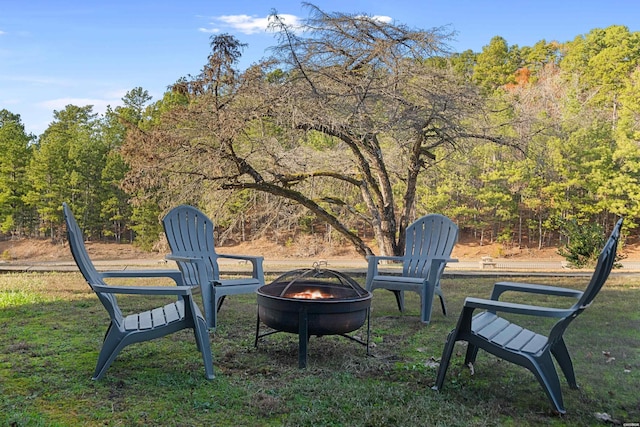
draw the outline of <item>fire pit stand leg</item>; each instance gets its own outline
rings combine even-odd
[[[367,310],[367,331],[366,348],[366,352],[367,356],[370,356],[370,318],[371,310],[369,307]]]
[[[256,326],[256,332],[254,344],[254,347],[257,348],[259,339],[279,332],[281,331],[276,330],[271,330],[261,334],[259,333],[260,329],[260,316],[258,311]]]
[[[370,356],[370,309],[371,308],[367,309],[366,320],[367,324],[366,331],[366,341],[361,339],[357,337],[346,334],[338,334],[341,336],[356,342],[366,347],[367,356]]]
[[[257,348],[259,336],[260,320],[259,311],[257,315],[256,330],[255,339],[254,343],[254,347],[256,347]]]
[[[307,362],[307,350],[309,338],[308,331],[308,315],[306,307],[302,307],[299,312],[299,359],[299,368],[306,368]]]

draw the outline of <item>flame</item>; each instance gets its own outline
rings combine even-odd
[[[329,293],[326,293],[316,289],[309,289],[296,293],[292,293],[286,296],[291,298],[306,299],[328,299],[333,297],[333,295]]]

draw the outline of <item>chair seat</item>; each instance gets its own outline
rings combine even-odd
[[[262,285],[261,281],[256,278],[242,278],[240,279],[226,279],[218,280],[214,281],[215,286],[260,286]]]
[[[145,330],[162,327],[174,322],[177,322],[184,319],[185,315],[184,301],[178,301],[155,309],[125,316],[124,327],[126,331]]]
[[[498,346],[512,351],[533,354],[539,353],[547,343],[548,338],[545,336],[519,326],[491,312],[482,312],[473,317],[471,329],[471,333]]]
[[[426,279],[420,277],[394,276],[387,276],[379,275],[373,277],[372,282],[372,288],[380,287],[384,287],[386,289],[392,289],[386,286],[398,286],[400,287],[404,284],[411,286],[415,286],[417,284],[423,284]]]

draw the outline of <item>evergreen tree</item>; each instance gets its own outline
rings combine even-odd
[[[32,226],[32,211],[25,206],[24,197],[29,190],[29,184],[25,178],[26,170],[32,155],[32,144],[35,137],[26,133],[19,115],[11,113],[4,108],[0,112],[0,231],[4,233],[10,233],[14,235],[21,235],[27,233]]]
[[[101,177],[107,150],[98,137],[96,119],[91,106],[80,107],[69,105],[63,110],[54,112],[54,121],[42,135],[34,153],[28,169],[28,177],[32,187],[27,197],[28,203],[37,209],[41,222],[41,230],[54,239],[61,238],[62,216],[62,202],[68,201],[89,235],[100,233],[100,217]]]

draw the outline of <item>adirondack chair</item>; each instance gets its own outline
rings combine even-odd
[[[205,316],[209,328],[214,329],[217,325],[217,314],[224,300],[227,295],[254,293],[259,287],[264,285],[263,257],[255,256],[220,254],[216,252],[214,242],[214,226],[210,219],[202,212],[194,207],[186,205],[181,205],[172,209],[163,219],[163,226],[172,253],[165,258],[175,261],[183,273],[185,284],[190,285],[201,284],[201,289]],[[250,262],[252,266],[252,276],[233,279],[220,279],[220,271],[218,263],[219,258],[235,259],[239,262]]]
[[[563,338],[564,332],[570,323],[589,306],[607,279],[614,263],[623,219],[620,218],[599,256],[596,268],[585,291],[557,287],[523,283],[499,282],[494,285],[490,300],[467,297],[456,327],[448,336],[443,352],[434,389],[441,391],[455,342],[460,340],[468,342],[464,365],[474,364],[479,348],[498,357],[528,369],[535,375],[557,412],[564,414],[565,412],[559,378],[552,359],[555,358],[571,388],[578,389],[575,377],[572,361]],[[554,308],[499,301],[499,296],[508,291],[576,298],[577,302],[568,308]],[[547,337],[517,325],[498,315],[499,312],[529,315],[559,319],[551,329]],[[475,309],[487,310],[473,316]]]
[[[404,256],[368,256],[368,268],[365,287],[371,292],[375,289],[382,288],[392,291],[395,295],[399,310],[404,313],[404,291],[413,291],[419,293],[421,300],[421,321],[425,323],[430,322],[434,294],[439,296],[443,313],[446,315],[446,307],[440,283],[440,279],[447,262],[456,262],[450,256],[458,237],[458,227],[447,217],[437,214],[430,214],[420,218],[411,224],[406,231],[406,242]],[[382,274],[379,270],[379,264],[381,260],[401,262],[403,267],[401,275]]]
[[[70,248],[75,261],[85,280],[96,294],[110,316],[110,324],[107,330],[92,379],[100,380],[121,350],[128,345],[165,336],[183,329],[194,329],[197,347],[202,354],[207,379],[214,379],[212,356],[206,322],[194,301],[191,287],[182,285],[180,272],[176,270],[122,271],[98,272],[90,259],[85,247],[82,233],[68,205],[64,203],[63,208]],[[119,307],[116,294],[148,296],[173,295],[177,297],[176,301],[151,310],[125,316]],[[117,286],[109,285],[103,280],[108,277],[168,277],[174,279],[179,286]]]

